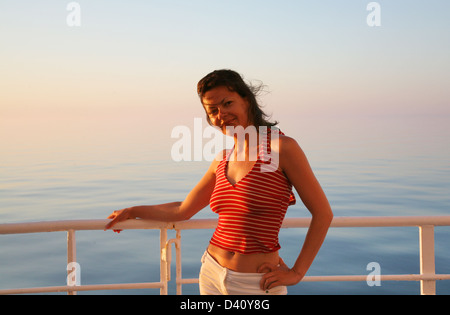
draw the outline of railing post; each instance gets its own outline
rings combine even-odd
[[[68,268],[67,273],[68,271],[68,277],[72,275],[74,271],[76,276],[76,270],[71,270],[74,265],[75,262],[76,264],[76,245],[75,230],[71,230],[73,229],[67,231],[67,264]],[[76,291],[68,291],[67,294],[70,295],[76,295]]]
[[[180,230],[176,230],[176,240],[177,240],[175,244],[176,252],[176,277],[177,291],[177,295],[182,295],[182,285],[181,281],[182,277],[182,273],[181,254],[181,237]]]
[[[181,295],[181,285],[182,287],[181,278],[181,252],[180,248],[181,238],[180,231],[176,229],[176,238],[166,241],[165,248],[161,252],[162,259],[164,260],[167,268],[165,273],[167,282],[171,281],[171,260],[172,262],[171,255],[172,257],[171,245],[174,244],[176,252],[176,281],[177,295]]]
[[[160,281],[162,284],[162,286],[160,290],[160,294],[163,295],[167,295],[168,293],[167,269],[168,265],[166,258],[166,252],[167,232],[167,228],[160,228]]]
[[[420,271],[421,275],[435,275],[435,258],[434,229],[434,225],[419,226],[420,236]],[[421,295],[436,295],[436,280],[421,280]]]

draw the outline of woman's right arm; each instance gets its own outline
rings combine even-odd
[[[216,158],[211,164],[207,172],[195,187],[190,192],[183,202],[174,202],[157,205],[146,205],[127,208],[113,212],[107,219],[112,219],[105,227],[105,229],[110,229],[118,223],[125,220],[138,218],[143,219],[169,222],[186,220],[190,218],[209,204],[210,197],[214,189],[216,174],[215,174],[217,166],[219,162]]]

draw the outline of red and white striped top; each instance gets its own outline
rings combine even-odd
[[[232,149],[228,154],[219,164],[216,171],[216,180],[215,187],[210,200],[210,206],[213,212],[218,213],[219,217],[218,225],[210,241],[214,245],[226,250],[245,254],[274,252],[280,249],[278,238],[279,231],[289,205],[295,204],[295,197],[292,191],[292,185],[277,165],[271,171],[267,171],[267,164],[271,164],[266,154],[270,154],[270,132],[267,132],[267,143],[261,143],[259,148],[258,159],[247,175],[234,185],[230,183],[226,176],[228,162]],[[279,131],[275,129],[271,133]],[[261,171],[262,166],[266,168]]]

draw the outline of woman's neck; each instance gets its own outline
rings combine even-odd
[[[233,155],[234,161],[256,161],[258,157],[259,139],[259,134],[256,132],[246,133],[245,132],[244,136],[237,134],[234,135],[234,146]]]

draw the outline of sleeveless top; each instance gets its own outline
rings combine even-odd
[[[278,239],[278,234],[288,206],[295,204],[296,200],[292,190],[292,185],[274,161],[270,154],[270,147],[271,133],[283,134],[277,129],[273,127],[266,130],[267,137],[263,136],[264,141],[259,144],[257,161],[247,175],[234,185],[230,183],[226,175],[229,158],[235,148],[231,149],[219,164],[216,170],[216,180],[215,187],[210,199],[210,209],[219,215],[218,225],[211,239],[210,243],[223,249],[243,254],[266,253],[277,251],[280,247]]]

